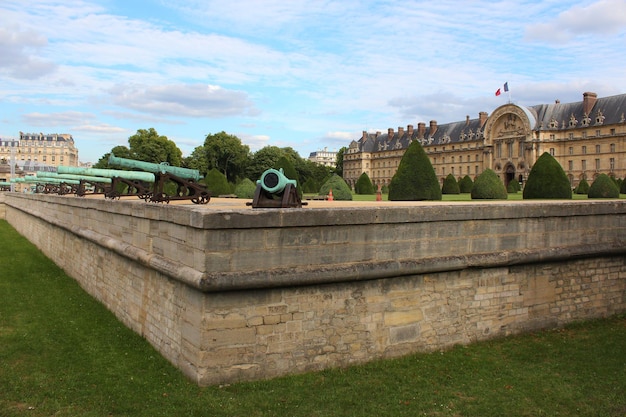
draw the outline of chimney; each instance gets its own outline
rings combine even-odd
[[[394,129],[392,128],[388,128],[388,139],[390,139],[394,137]]]
[[[412,137],[413,135],[414,130],[413,129],[413,125],[409,125],[411,124],[407,125],[407,132],[409,137]]]
[[[398,127],[398,134],[400,138],[404,136],[404,127]]]
[[[425,128],[425,123],[421,122],[419,122],[418,125],[418,138],[424,138],[426,129]]]
[[[362,134],[362,138],[360,139],[365,140],[367,139],[367,131],[363,131]]]
[[[380,130],[379,132],[378,130],[375,135],[376,138],[378,138],[381,134]]]
[[[486,122],[488,117],[488,113],[483,111],[484,112],[479,112],[479,116],[480,126],[482,128]]]
[[[592,92],[586,92],[584,93],[583,94],[583,110],[584,114],[589,115],[595,104],[597,100],[597,94]]]
[[[429,131],[430,136],[434,135],[437,130],[437,121],[435,120],[431,120],[430,123],[430,133]]]
[[[470,122],[470,116],[468,115],[466,115],[466,126],[468,126]]]
[[[556,99],[555,102],[555,104],[560,104],[560,100],[558,99]]]

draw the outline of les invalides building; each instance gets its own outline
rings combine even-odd
[[[468,174],[473,180],[486,169],[494,169],[506,186],[513,178],[524,184],[535,161],[546,151],[553,155],[563,168],[574,188],[583,177],[591,183],[596,176],[602,173],[619,178],[626,178],[626,94],[600,98],[595,93],[585,92],[580,102],[543,104],[527,107],[510,103],[500,106],[490,115],[480,111],[478,118],[443,124],[431,120],[428,126],[420,121],[416,127],[410,125],[373,134],[364,132],[361,138],[352,142],[344,153],[343,171],[346,182],[353,187],[361,174],[365,171],[375,185],[388,185],[396,171],[404,152],[413,140],[418,140],[424,148],[441,183],[448,174],[453,174],[458,180]]]

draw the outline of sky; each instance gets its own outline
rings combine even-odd
[[[17,139],[20,133],[70,133],[74,138],[81,162],[95,162],[117,145],[128,146],[128,138],[139,130],[153,128],[176,143],[186,157],[208,136],[222,131],[237,136],[253,152],[266,146],[291,147],[305,158],[318,149],[338,150],[360,137],[363,131],[374,132],[435,120],[440,124],[476,118],[481,111],[491,112],[510,101],[520,105],[579,102],[588,90],[603,97],[626,93],[626,0],[574,1],[391,0],[377,1],[337,0],[0,0],[0,138]],[[494,95],[507,81],[510,93]]]

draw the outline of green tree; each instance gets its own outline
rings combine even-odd
[[[130,150],[131,158],[136,160],[154,163],[166,162],[173,166],[181,166],[182,160],[182,152],[173,141],[169,140],[166,136],[160,135],[153,127],[147,130],[143,129],[139,129],[135,135],[130,136],[128,140]]]
[[[211,194],[211,196],[216,197],[220,195],[225,195],[233,193],[233,187],[228,181],[225,175],[216,168],[212,168],[206,175],[203,181],[206,185]]]
[[[546,151],[537,160],[531,170],[527,181],[523,191],[523,199],[572,199],[572,189],[568,178],[561,166],[555,158]]]
[[[507,199],[508,197],[507,191],[502,181],[494,171],[490,169],[486,169],[475,180],[471,193],[471,199]]]
[[[459,185],[460,193],[470,193],[473,186],[473,182],[469,175],[465,175],[459,182]]]
[[[366,172],[363,172],[358,179],[355,185],[355,192],[358,194],[368,195],[372,195],[376,193],[376,189]]]
[[[240,139],[236,136],[228,134],[223,131],[216,134],[209,134],[207,135],[203,146],[206,160],[208,164],[207,171],[215,168],[222,172],[230,182],[235,183],[237,179],[244,176],[246,165],[248,164],[250,151],[248,145],[243,145]]]
[[[442,187],[442,194],[460,194],[460,188],[454,176],[451,173],[447,175],[447,176],[444,180]]]
[[[197,146],[192,152],[189,156],[183,159],[183,166],[187,168],[194,169],[198,170],[202,176],[205,176],[208,170],[209,163],[208,162],[206,153],[204,150],[204,146]]]
[[[336,163],[335,172],[338,176],[343,177],[343,163],[345,152],[349,149],[346,147],[341,147],[337,153],[336,158]]]
[[[343,179],[336,174],[333,174],[320,188],[319,195],[328,195],[331,190],[333,194],[333,199],[338,200],[352,200],[352,193],[349,186],[345,182]]]
[[[442,198],[440,186],[429,159],[419,141],[413,141],[406,150],[401,160],[396,173],[392,179],[389,188],[388,200],[441,200]]]
[[[588,192],[588,198],[619,198],[620,193],[618,188],[615,182],[606,174],[599,174],[596,178],[591,185]]]
[[[260,149],[253,154],[246,170],[246,176],[253,181],[260,179],[262,175],[267,169],[274,168],[280,157],[284,156],[284,152],[278,147],[269,145]]]
[[[93,165],[93,168],[104,169],[110,168],[108,162],[111,153],[118,157],[129,159],[132,159],[131,153],[129,149],[125,146],[116,146],[110,151],[112,152],[107,153],[100,158],[97,163]]]

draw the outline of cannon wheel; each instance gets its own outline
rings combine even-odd
[[[154,193],[150,199],[151,202],[155,202],[164,203],[162,202],[169,204],[170,200],[170,196],[165,193]]]
[[[210,200],[210,194],[207,192],[203,192],[197,197],[195,197],[190,200],[195,204],[207,204]]]

